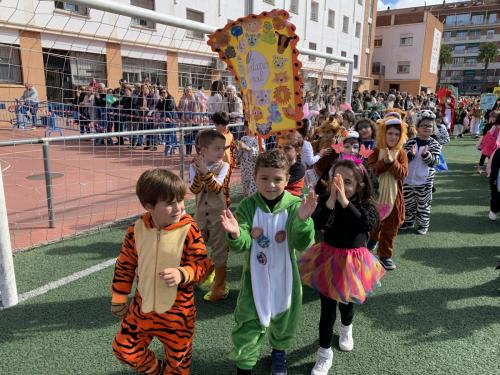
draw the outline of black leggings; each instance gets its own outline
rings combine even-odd
[[[321,304],[321,313],[319,327],[319,342],[321,347],[326,349],[331,347],[333,336],[333,328],[336,318],[336,313],[337,301],[320,294]],[[348,304],[338,303],[342,324],[346,326],[350,325],[352,323],[354,315],[354,305],[352,302]]]
[[[485,163],[485,161],[487,157],[486,155],[481,154],[479,164],[479,166],[483,167]]]

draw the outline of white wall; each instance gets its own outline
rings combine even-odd
[[[377,27],[375,31],[375,39],[383,38],[382,47],[374,48],[373,62],[379,62],[385,66],[385,80],[415,80],[420,79],[425,33],[425,23],[419,23],[419,24],[399,25],[386,26],[382,27]],[[410,74],[397,74],[397,68],[398,62],[410,61]],[[413,46],[400,46],[400,37],[404,34],[409,34],[413,34]]]

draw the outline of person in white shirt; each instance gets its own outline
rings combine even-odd
[[[22,95],[19,99],[22,105],[25,105],[29,110],[31,114],[32,122],[34,126],[37,124],[37,114],[39,102],[38,93],[36,89],[33,85],[29,83],[24,84],[25,89]]]

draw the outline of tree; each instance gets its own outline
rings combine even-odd
[[[441,72],[443,65],[452,63],[452,54],[453,50],[450,46],[445,44],[441,44],[441,46],[439,56],[439,71],[438,75],[440,83],[442,83],[441,78]]]
[[[479,63],[480,62],[484,63],[484,78],[485,88],[488,85],[486,77],[487,75],[487,71],[488,67],[491,62],[495,62],[498,55],[498,50],[496,42],[488,42],[482,46],[479,50],[479,54],[477,59]]]
[[[442,44],[441,47],[439,57],[439,63],[441,66],[445,64],[450,64],[452,61],[452,52],[453,52],[452,48],[448,45]]]

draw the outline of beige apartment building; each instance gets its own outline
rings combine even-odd
[[[372,77],[374,81],[374,88],[383,91],[394,89],[416,95],[423,91],[435,91],[438,79],[439,55],[443,29],[443,24],[430,12],[425,10],[417,11],[413,9],[400,9],[396,10],[379,11],[377,16],[376,23],[374,48],[372,68]]]

